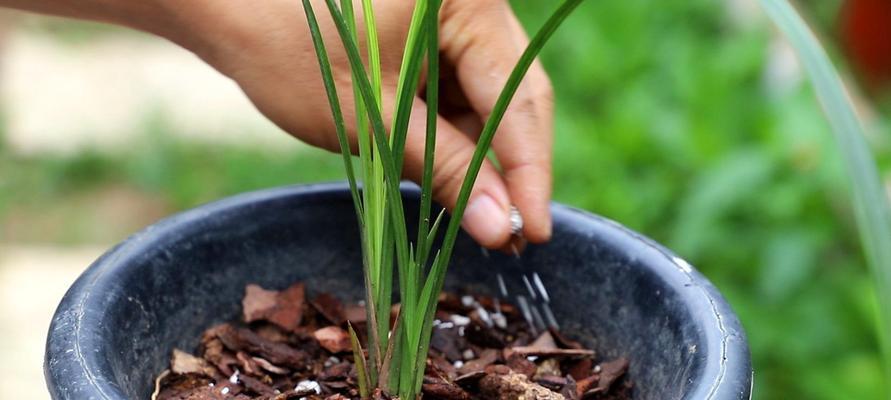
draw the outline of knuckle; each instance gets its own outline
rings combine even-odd
[[[531,92],[527,92],[524,96],[518,96],[511,105],[511,107],[514,111],[532,116],[536,114],[537,109],[536,104],[538,101],[538,97]]]
[[[521,109],[534,111],[537,104],[546,104],[554,101],[554,89],[547,75],[542,71],[539,73],[531,73],[528,80],[523,83],[515,101]]]
[[[492,16],[502,13],[506,10],[511,10],[507,0],[444,0],[440,13],[440,21],[441,35],[443,38],[453,36],[449,33],[461,33],[461,36],[468,37],[478,36],[490,28]]]
[[[525,182],[527,183],[540,184],[549,182],[550,170],[550,161],[542,159],[538,156],[531,156],[517,161],[504,171],[505,178],[508,182],[520,184]]]
[[[495,6],[501,6],[506,4],[507,0],[444,0],[441,7],[443,15],[455,15],[455,13],[474,13],[478,10]]]

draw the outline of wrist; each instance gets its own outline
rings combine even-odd
[[[222,68],[221,61],[238,49],[248,48],[247,42],[249,37],[237,11],[239,5],[245,2],[231,1],[222,2],[207,0],[149,0],[126,3],[142,3],[137,5],[127,6],[128,10],[120,10],[112,18],[112,22],[150,33],[165,38],[192,52],[218,69]]]
[[[165,37],[169,36],[173,22],[166,13],[167,9],[163,5],[167,0],[130,1],[126,0],[94,0],[88,1],[74,2],[71,11],[62,13],[64,15],[79,18],[88,19],[111,23],[128,27]]]

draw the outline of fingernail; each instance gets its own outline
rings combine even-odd
[[[465,230],[469,234],[482,244],[495,245],[510,228],[510,224],[507,212],[492,198],[489,195],[481,194],[472,199],[465,212],[462,222],[462,226]]]

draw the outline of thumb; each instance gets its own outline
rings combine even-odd
[[[505,183],[494,166],[489,160],[485,160],[480,170],[467,205],[462,222],[462,227],[481,245],[488,248],[501,248],[510,240],[510,224],[509,220],[510,202]],[[433,171],[433,198],[441,205],[451,212],[454,208],[463,182],[477,144],[440,116],[437,123],[437,133]],[[420,183],[422,178],[424,161],[426,110],[424,103],[419,99],[414,102],[405,149],[405,176],[414,181]]]

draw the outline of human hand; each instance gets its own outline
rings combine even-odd
[[[232,0],[226,1],[200,0],[157,0],[162,15],[140,28],[161,34],[189,49],[238,83],[262,113],[289,133],[313,145],[333,151],[340,151],[302,6],[296,0]],[[505,0],[445,0],[441,14],[441,53],[443,57],[440,110],[434,170],[434,199],[450,210],[454,205],[480,131],[512,69],[529,41]],[[551,223],[549,204],[551,191],[552,91],[544,70],[536,62],[520,88],[491,146],[501,166],[501,172],[488,159],[483,165],[466,210],[463,226],[480,244],[492,248],[504,247],[510,239],[509,209],[513,203],[524,218],[524,238],[535,243],[550,239]],[[384,121],[391,121],[400,63],[414,2],[381,0],[375,2],[382,61]],[[349,64],[323,0],[313,0],[327,44],[345,116],[356,150],[353,105]],[[424,153],[425,104],[419,96],[414,103],[405,152],[405,177],[420,182]]]

